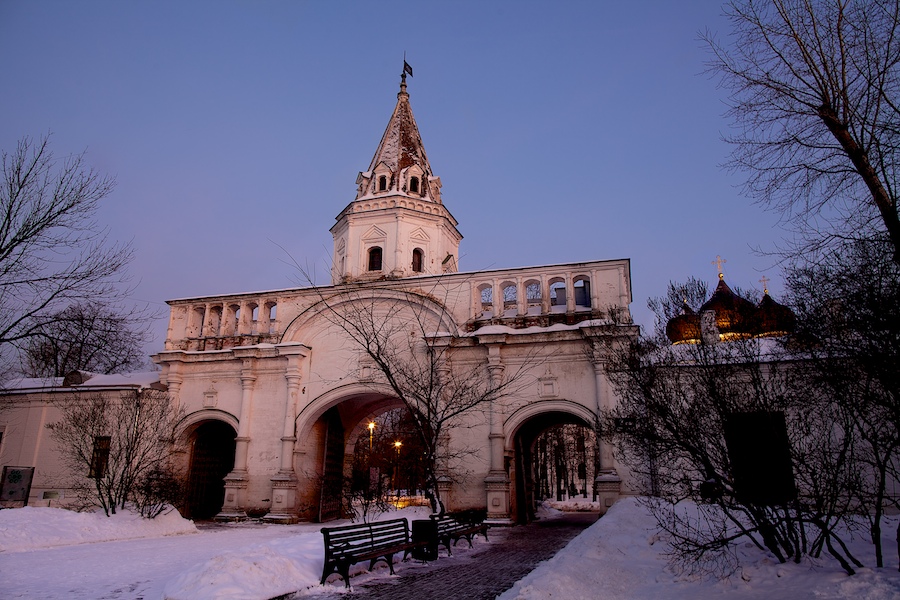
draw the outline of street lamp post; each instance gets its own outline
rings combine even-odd
[[[376,424],[373,422],[369,422],[368,425],[369,434],[370,438],[370,452],[372,451],[373,445],[373,434]]]
[[[395,484],[395,488],[397,491],[397,497],[399,502],[400,495],[400,491],[399,487],[400,481],[399,471],[400,465],[399,459],[402,442],[398,440],[394,442],[394,446],[396,450],[395,477],[396,479]]]

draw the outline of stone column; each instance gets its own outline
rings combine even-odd
[[[280,466],[278,472],[271,478],[272,486],[271,496],[272,500],[271,510],[263,519],[267,521],[281,523],[297,523],[300,509],[297,505],[297,493],[298,481],[293,466],[293,456],[296,439],[296,420],[302,375],[301,364],[310,349],[302,344],[278,348],[280,354],[287,357],[285,376],[287,389],[281,446]]]
[[[166,366],[165,377],[166,375],[165,383],[167,387],[169,397],[173,404],[173,407],[177,413],[180,406],[180,391],[183,381],[183,377],[180,371],[182,362],[178,361],[169,361]]]
[[[240,304],[240,316],[237,328],[236,334],[241,336],[250,334],[250,324],[252,317],[252,310],[246,301],[242,301]]]
[[[504,312],[504,304],[503,291],[499,286],[496,279],[491,282],[492,288],[492,312],[494,318],[502,317]]]
[[[506,524],[511,523],[509,511],[509,488],[510,482],[504,466],[504,438],[501,419],[500,408],[496,402],[492,402],[489,408],[489,472],[485,480],[487,503],[487,519],[493,522]],[[499,387],[502,383],[505,367],[502,362],[499,344],[490,344],[488,348],[488,369],[490,377],[490,383],[493,388]]]
[[[618,498],[621,491],[621,480],[614,467],[612,445],[605,436],[600,436],[597,442],[599,454],[599,468],[594,481],[594,494],[600,504],[600,511],[602,515]],[[596,412],[598,416],[610,408],[609,387],[606,371],[606,362],[596,355],[598,351],[595,345],[592,363],[595,375]]]
[[[526,290],[523,286],[523,279],[520,275],[516,280],[517,298],[517,315],[520,316],[526,315],[528,310],[528,302]]]
[[[260,298],[258,305],[257,333],[260,335],[265,335],[269,333],[270,327],[270,319],[271,309],[268,302],[265,298]]]
[[[241,380],[242,392],[241,405],[235,451],[235,458],[233,470],[224,478],[225,484],[225,498],[222,510],[216,515],[215,519],[228,521],[241,520],[248,518],[242,506],[246,500],[245,496],[249,478],[248,471],[248,460],[250,437],[250,418],[254,385],[256,380],[255,369],[255,358],[247,357],[242,360]]]

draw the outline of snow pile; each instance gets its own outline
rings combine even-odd
[[[308,588],[318,583],[318,575],[321,571],[323,559],[315,555],[322,555],[321,535],[308,534],[300,536],[293,544],[277,549],[263,545],[245,548],[240,551],[219,555],[183,573],[167,584],[163,596],[168,600],[249,600],[271,598]]]
[[[165,600],[249,600],[270,598],[294,592],[318,588],[324,563],[323,538],[318,530],[286,538],[275,539],[269,542],[218,555],[185,571],[165,586],[164,593]],[[427,519],[430,512],[426,507],[409,507],[401,510],[383,513],[371,520],[378,521],[405,517],[411,522],[416,519]],[[350,567],[351,577],[367,571],[368,562],[362,562]]]
[[[657,532],[654,520],[634,497],[619,501],[594,525],[577,537],[565,548],[500,596],[497,600],[544,600],[548,598],[565,598],[569,600],[592,600],[600,596],[607,600],[695,600],[703,598],[790,600],[800,598],[889,600],[900,598],[900,575],[896,567],[897,556],[884,569],[862,568],[853,576],[847,576],[835,561],[825,556],[818,560],[806,559],[799,564],[780,564],[750,543],[741,542],[738,547],[742,570],[729,579],[722,581],[678,575],[667,566],[666,554],[668,546]],[[872,545],[866,539],[855,539],[851,545],[853,553],[867,565],[874,565]],[[896,526],[895,517],[884,529],[893,532]],[[890,534],[885,534],[885,547],[890,547]]]
[[[198,532],[193,522],[185,519],[173,508],[154,519],[146,519],[134,512],[121,510],[108,518],[103,512],[76,512],[57,508],[35,507],[0,510],[0,552],[17,552],[59,546],[117,540],[177,535]]]
[[[560,501],[550,500],[543,501],[541,505],[563,512],[599,512],[601,508],[600,502],[594,502],[585,498],[574,497],[569,499]]]

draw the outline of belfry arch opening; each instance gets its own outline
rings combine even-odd
[[[184,505],[184,516],[196,520],[212,519],[223,508],[225,491],[224,478],[234,467],[236,433],[232,426],[222,421],[208,420],[198,424],[188,436],[189,454],[188,477]]]
[[[526,523],[535,519],[536,511],[541,502],[545,500],[573,501],[578,500],[591,501],[595,500],[593,483],[598,469],[597,439],[593,427],[578,416],[561,411],[536,414],[520,426],[514,437],[514,458],[510,475],[514,483],[511,505],[511,514],[518,523]]]

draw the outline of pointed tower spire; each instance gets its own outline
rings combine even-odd
[[[405,76],[413,70],[404,61],[404,70],[401,76],[400,90],[397,96],[397,103],[367,171],[359,174],[358,183],[357,200],[366,196],[397,192],[434,202],[440,203],[440,179],[434,176],[410,105]]]
[[[460,235],[456,227],[457,221],[442,204],[440,178],[433,175],[410,104],[405,77],[412,74],[412,68],[404,61],[397,103],[367,171],[358,173],[356,199],[342,211],[331,230],[335,244],[332,279],[334,283],[362,279],[395,278],[456,272]]]

